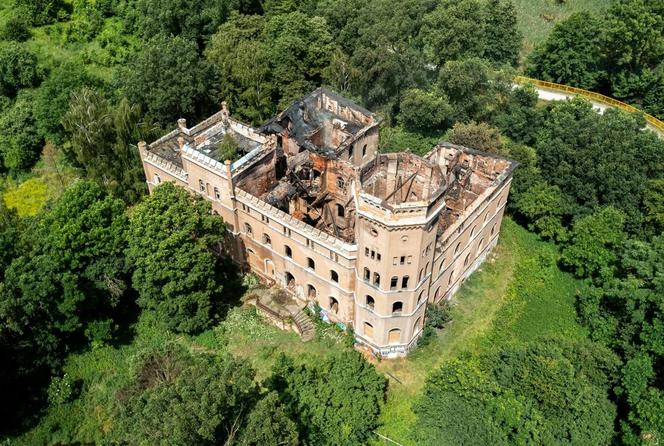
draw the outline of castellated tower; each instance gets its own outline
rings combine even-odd
[[[423,327],[436,234],[438,209],[433,208],[440,205],[441,186],[444,182],[439,168],[414,155],[403,153],[380,155],[362,169],[360,176],[361,187],[357,192],[358,204],[356,226],[356,239],[358,247],[357,269],[359,274],[356,290],[356,320],[362,322],[356,326],[357,337],[385,355],[407,351],[418,337]]]
[[[369,111],[328,90],[319,89],[295,103],[259,128],[251,128],[231,118],[225,104],[220,112],[193,127],[180,120],[176,129],[151,144],[138,143],[150,192],[163,181],[171,181],[210,201],[213,212],[223,218],[227,231],[226,252],[243,268],[257,274],[266,282],[282,288],[292,297],[288,312],[317,302],[325,319],[353,329],[357,341],[384,357],[400,356],[415,348],[426,318],[426,303],[449,299],[496,244],[515,163],[504,158],[443,142],[423,157],[408,153],[380,154],[378,144],[379,119]],[[224,160],[219,145],[229,134],[237,144],[237,158]]]

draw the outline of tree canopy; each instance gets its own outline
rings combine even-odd
[[[137,302],[141,308],[154,311],[172,329],[179,332],[195,332],[210,326],[214,309],[222,289],[219,262],[211,248],[217,248],[224,236],[224,227],[220,218],[210,212],[210,203],[201,198],[194,197],[187,191],[169,182],[156,187],[153,193],[137,206],[132,215],[128,236],[127,258],[133,267],[132,284],[139,294]]]

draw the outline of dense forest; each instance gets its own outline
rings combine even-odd
[[[664,0],[614,0],[600,13],[579,12],[558,22],[549,36],[525,56],[515,3],[510,0],[303,0],[12,0],[0,9],[0,234],[0,390],[2,399],[0,437],[19,444],[360,444],[374,442],[389,381],[349,346],[350,336],[343,336],[331,355],[310,362],[287,350],[266,370],[257,370],[228,343],[233,309],[251,281],[218,255],[225,228],[205,201],[167,183],[149,197],[135,143],[157,138],[182,117],[194,123],[217,110],[224,99],[236,118],[256,125],[318,86],[325,85],[382,115],[381,150],[425,153],[440,138],[518,160],[509,203],[511,218],[551,246],[551,253],[530,266],[537,276],[553,270],[576,281],[575,319],[583,328],[582,340],[562,333],[489,347],[481,354],[464,354],[428,372],[425,385],[412,402],[413,421],[406,440],[416,444],[660,444],[664,436],[664,143],[645,128],[644,116],[610,109],[601,116],[584,99],[542,104],[531,87],[513,88],[512,79],[518,72],[608,94],[664,118]],[[424,345],[446,328],[445,308],[431,308]],[[24,203],[40,187],[47,189],[38,205]],[[85,351],[99,367],[92,372],[79,361]],[[79,366],[90,380],[73,379],[66,371]],[[190,346],[213,336],[217,350]],[[528,296],[535,284],[523,282],[515,292]],[[120,352],[126,362],[114,362],[112,352]]]

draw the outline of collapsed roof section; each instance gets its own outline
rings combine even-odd
[[[446,179],[446,184],[443,196],[445,205],[439,217],[439,234],[456,223],[463,214],[470,208],[480,204],[478,198],[483,195],[494,190],[510,178],[518,163],[499,156],[448,143],[440,143],[425,157],[433,164],[438,166]]]
[[[444,178],[439,166],[431,164],[428,160],[410,153],[392,153],[378,155],[370,167],[362,172],[361,177],[362,190],[390,205],[398,205],[402,203],[428,201],[440,188],[445,186]]]
[[[311,94],[297,101],[281,113],[269,121],[258,130],[263,133],[270,134],[286,135],[297,143],[298,151],[303,149],[322,154],[331,158],[338,157],[351,144],[369,130],[379,125],[379,121],[374,114],[351,101],[324,88],[319,88]],[[286,154],[296,154],[289,147],[285,147]]]
[[[358,212],[391,224],[415,224],[437,218],[440,233],[453,226],[472,207],[480,204],[480,197],[493,190],[509,178],[517,164],[498,156],[446,143],[440,143],[424,157],[408,153],[377,154],[379,120],[370,112],[348,100],[325,89],[320,88],[294,104],[258,129],[253,129],[230,118],[224,103],[221,111],[189,130],[185,120],[179,120],[177,129],[150,145],[148,151],[183,169],[182,156],[207,158],[207,165],[221,166],[224,161],[218,147],[226,134],[233,136],[243,157],[231,165],[232,181],[235,186],[278,209],[314,227],[349,243],[354,243],[355,214]],[[363,149],[354,151],[356,145]]]

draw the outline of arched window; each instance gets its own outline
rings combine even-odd
[[[343,178],[339,177],[337,177],[337,187],[343,189],[345,186],[345,182]]]
[[[370,279],[370,273],[369,269],[365,267],[363,271],[364,275],[364,280],[368,282]]]
[[[409,276],[403,276],[402,280],[402,284],[401,288],[403,289],[408,288]]]
[[[392,308],[392,315],[399,315],[402,313],[403,307],[403,303],[398,301],[396,302],[394,302]]]
[[[307,265],[309,269],[314,270],[315,270],[315,263],[313,259],[311,258],[307,258]]]
[[[334,282],[338,283],[339,281],[339,277],[337,272],[333,270],[331,270],[330,273],[330,279]]]
[[[210,195],[210,184],[208,183],[206,183],[206,193],[209,197]]]
[[[484,238],[482,238],[479,243],[478,246],[478,252],[479,254],[482,250],[484,243]]]
[[[295,285],[295,279],[293,275],[289,272],[285,272],[284,275],[286,286],[286,287],[291,288],[293,288]]]
[[[253,233],[251,225],[249,223],[245,223],[244,227],[245,229],[245,233],[249,236],[253,236]]]
[[[496,226],[496,225],[495,223],[491,230],[490,235],[493,236],[495,232]]]
[[[413,328],[413,334],[414,334],[419,330],[420,330],[422,323],[422,319],[421,317],[416,320],[416,321]]]
[[[293,257],[292,252],[292,250],[289,245],[285,245],[284,248],[285,255],[289,258],[291,258]]]
[[[199,189],[201,192],[205,192],[205,185],[202,179],[199,179]]]
[[[364,144],[362,150],[362,157],[365,157],[367,152],[367,144]]]
[[[433,301],[434,299],[434,303],[437,302],[439,293],[440,291],[440,287],[435,291]]]
[[[155,173],[154,176],[154,182],[155,184],[159,184],[161,183],[161,179],[159,175]]]
[[[418,275],[418,284],[421,280],[424,272],[424,269],[421,269]]]
[[[317,293],[316,289],[313,285],[309,284],[307,286],[307,294],[308,298],[312,299],[316,299]]]
[[[373,283],[374,286],[379,287],[380,285],[380,276],[379,274],[374,272]]]
[[[401,330],[396,328],[395,329],[391,329],[388,333],[388,343],[391,344],[399,344],[401,339]]]
[[[262,243],[268,246],[271,246],[271,239],[269,235],[264,233],[262,239]]]
[[[369,295],[366,295],[366,304],[369,308],[374,309],[375,303],[375,301],[373,297]]]
[[[368,323],[369,322],[364,322],[364,336],[371,338],[373,338],[373,328],[372,324]]]
[[[214,187],[214,195],[217,200],[221,199],[221,195],[219,189],[216,187]]]
[[[483,222],[486,223],[487,220],[489,215],[489,211],[487,210],[484,216]]]
[[[470,252],[466,257],[464,261],[464,266],[467,266],[469,262],[470,258]]]
[[[460,248],[461,242],[457,243],[456,248],[455,246],[454,254],[457,254]]]
[[[454,278],[454,274],[455,272],[453,269],[450,273],[448,281],[448,286],[452,284]]]
[[[476,228],[477,227],[474,227],[471,229],[470,238],[472,238],[475,232]]]
[[[348,157],[351,162],[353,157],[354,151],[354,147],[355,146],[351,145],[348,150]]]
[[[422,300],[424,298],[425,290],[422,290],[419,295],[418,298],[417,303],[419,304]]]
[[[345,211],[344,207],[340,204],[336,204],[337,212],[338,217],[345,217]]]
[[[334,297],[330,297],[330,304],[329,306],[331,311],[336,314],[338,313],[338,309],[339,305],[338,301]]]
[[[399,277],[395,276],[391,278],[390,285],[390,290],[394,290],[397,288],[398,282],[398,278]]]

